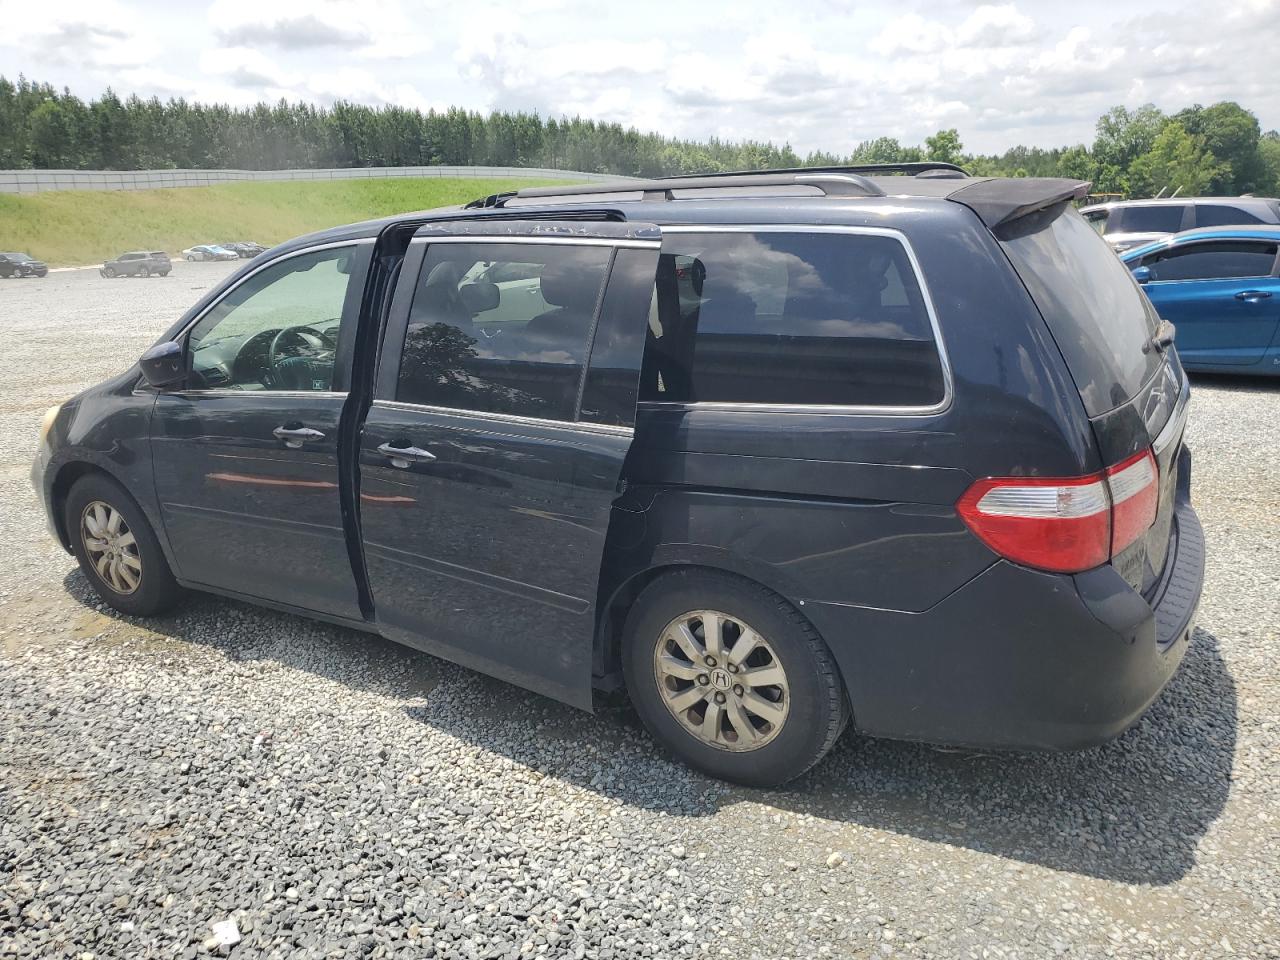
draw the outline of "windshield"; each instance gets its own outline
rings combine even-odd
[[[1047,323],[1079,388],[1088,416],[1095,417],[1127,402],[1154,373],[1161,361],[1150,342],[1159,320],[1126,266],[1078,213],[1068,208],[1058,207],[1016,221],[999,240]]]
[[[21,253],[6,253],[2,256],[13,262],[31,262],[32,258],[25,254]]]

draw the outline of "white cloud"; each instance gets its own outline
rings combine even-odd
[[[239,0],[188,0],[177,6],[130,0],[64,0],[33,13],[28,0],[0,0],[0,72],[67,85],[89,97],[110,84],[122,93],[203,98],[236,104],[284,98],[444,108],[537,110],[543,115],[577,114],[688,138],[712,136],[789,141],[802,152],[817,148],[847,153],[859,140],[888,135],[915,144],[941,126],[956,126],[968,148],[994,151],[1019,142],[1044,146],[1091,140],[1095,119],[1113,104],[1152,101],[1169,110],[1231,97],[1258,113],[1264,129],[1280,126],[1280,88],[1271,81],[1271,38],[1280,0],[1241,0],[1216,8],[1179,0],[1156,16],[1134,14],[1110,0],[1076,0],[1067,19],[1059,7],[1022,0],[978,4],[916,0],[835,0],[783,8],[764,0],[656,0],[640,15],[587,0],[467,0],[284,0],[256,5]]]

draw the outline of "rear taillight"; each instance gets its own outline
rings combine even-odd
[[[995,552],[1014,562],[1054,572],[1078,572],[1103,564],[1141,537],[1155,520],[1157,501],[1157,467],[1149,449],[1097,474],[1073,478],[985,478],[974,483],[957,502],[957,511],[971,531]]]
[[[1112,533],[1111,556],[1115,556],[1141,538],[1156,520],[1158,501],[1158,468],[1151,451],[1146,450],[1108,469],[1107,476],[1112,505]]]

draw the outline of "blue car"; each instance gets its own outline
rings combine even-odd
[[[1280,245],[1280,226],[1243,226],[1190,230],[1161,241],[1138,247],[1121,254],[1162,318],[1175,325],[1178,351],[1185,368],[1211,372],[1280,375],[1280,280],[1277,255]]]

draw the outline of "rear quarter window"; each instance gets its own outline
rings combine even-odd
[[[760,231],[667,233],[663,240],[640,395],[642,401],[810,406],[931,407],[945,400],[944,373],[925,295],[902,240],[884,233]]]
[[[1159,320],[1128,269],[1077,212],[1063,205],[1019,219],[999,232],[999,240],[1014,267],[1041,312],[1073,376],[1089,416],[1097,416],[1120,405],[1136,394],[1160,365],[1160,354],[1149,346]]]
[[[1198,204],[1194,206],[1196,226],[1200,227],[1257,224],[1264,222],[1261,218],[1236,206],[1213,204]]]

